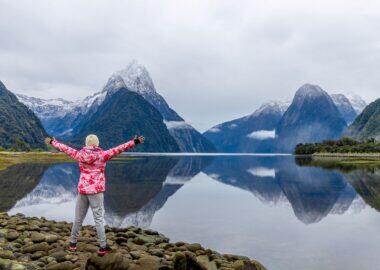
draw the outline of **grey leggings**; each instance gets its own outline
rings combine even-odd
[[[106,247],[106,237],[104,225],[104,197],[102,192],[97,194],[89,195],[78,194],[76,203],[75,216],[74,224],[73,224],[70,241],[76,244],[80,229],[84,219],[87,213],[89,206],[91,207],[95,224],[101,247]]]

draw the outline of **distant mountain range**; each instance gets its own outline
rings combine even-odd
[[[292,102],[278,102],[274,101],[264,104],[252,114],[241,118],[219,124],[206,131],[204,135],[217,147],[218,151],[227,152],[292,152],[297,143],[319,141],[326,139],[335,139],[340,137],[346,128],[355,118],[365,106],[365,102],[358,96],[352,94],[348,96],[341,94],[336,94],[330,95],[318,86],[310,84],[305,84],[297,90]]]
[[[273,101],[263,105],[252,114],[241,118],[223,123],[213,127],[204,133],[204,136],[214,144],[220,152],[272,152],[275,139],[275,129],[289,105],[289,102],[277,102]]]
[[[6,88],[4,84],[0,80],[0,146],[7,149],[12,148],[21,151],[32,149],[46,149],[44,142],[44,138],[46,133],[40,121],[31,110],[23,104],[19,102],[16,96]]]
[[[111,142],[120,142],[131,138],[133,134],[142,133],[148,138],[147,145],[140,147],[138,151],[167,152],[215,152],[215,147],[201,134],[176,113],[167,103],[163,97],[157,93],[152,80],[146,68],[134,61],[124,69],[113,74],[101,91],[80,101],[73,102],[60,99],[40,99],[18,94],[19,100],[32,109],[41,120],[47,132],[54,136],[79,144],[85,135],[92,131],[102,135],[105,146],[109,146]],[[123,98],[124,103],[120,102],[116,97]],[[126,108],[126,104],[138,106]],[[104,107],[113,108],[112,113]],[[135,93],[119,94],[126,91]],[[129,98],[134,98],[135,101],[129,102]],[[112,105],[110,102],[118,103]]]
[[[62,99],[43,99],[19,95],[15,96],[7,90],[3,84],[0,85],[2,105],[0,115],[5,127],[0,132],[0,146],[9,148],[17,144],[25,149],[45,147],[41,140],[47,133],[79,147],[83,144],[84,137],[91,132],[100,135],[102,147],[110,147],[130,139],[136,134],[143,134],[148,138],[147,143],[135,150],[154,152],[292,152],[297,143],[315,142],[327,139],[337,139],[343,135],[361,139],[375,138],[379,140],[380,132],[378,128],[378,106],[376,102],[365,108],[366,102],[357,95],[329,94],[316,85],[306,84],[297,90],[292,101],[272,101],[262,105],[250,115],[216,125],[202,134],[195,129],[173,110],[156,90],[153,81],[145,67],[133,61],[124,69],[113,73],[102,90],[79,101],[69,101]]]

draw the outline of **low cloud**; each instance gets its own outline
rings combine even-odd
[[[191,126],[185,122],[183,121],[164,121],[164,122],[166,125],[168,129],[184,129],[191,128]]]
[[[255,131],[247,135],[248,138],[260,140],[273,139],[274,139],[276,135],[275,130],[258,130],[260,131]]]

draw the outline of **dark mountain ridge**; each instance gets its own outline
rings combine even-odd
[[[6,88],[4,84],[0,80],[0,146],[6,148],[14,148],[18,150],[28,150],[37,148],[42,149],[47,149],[43,141],[46,133],[40,121],[30,109],[20,102],[18,100],[16,96]]]
[[[348,128],[345,135],[353,138],[359,140],[367,140],[373,138],[378,141],[380,141],[380,99],[378,99],[373,102],[369,104]]]
[[[149,103],[138,94],[122,86],[115,94],[108,93],[101,105],[91,114],[87,117],[82,119],[81,123],[73,130],[73,136],[70,141],[76,145],[82,145],[86,135],[92,133],[97,134],[101,142],[101,146],[105,148],[109,148],[122,143],[132,138],[137,134],[142,134],[149,139],[142,145],[140,145],[136,151],[149,152],[178,152],[179,148],[175,141],[171,136],[163,121],[161,114]]]

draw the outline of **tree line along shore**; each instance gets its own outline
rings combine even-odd
[[[380,143],[374,139],[370,139],[363,141],[359,141],[346,137],[345,137],[337,140],[326,140],[321,142],[315,143],[301,143],[296,146],[294,150],[294,154],[299,155],[311,155],[323,157],[363,157],[380,158]]]

